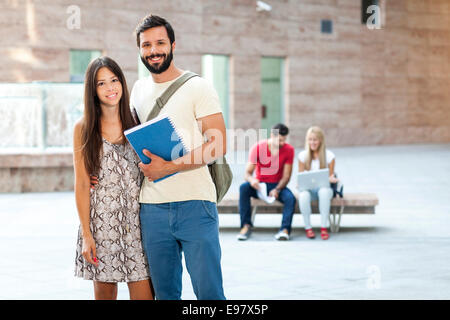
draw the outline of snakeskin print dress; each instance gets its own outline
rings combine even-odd
[[[143,177],[138,167],[139,159],[129,144],[112,144],[103,138],[103,151],[98,178],[98,183],[90,194],[90,228],[96,244],[96,252],[99,263],[98,268],[87,262],[82,255],[82,246],[81,227],[78,232],[75,275],[84,279],[105,282],[131,282],[149,279],[149,273],[147,259],[142,247],[139,214],[140,209],[139,200],[140,187]]]

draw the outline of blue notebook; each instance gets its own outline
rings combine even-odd
[[[164,114],[158,116],[151,120],[130,129],[124,131],[125,136],[143,163],[148,164],[151,160],[143,154],[142,150],[145,149],[167,161],[171,161],[180,157],[188,153],[188,149],[184,143],[181,137],[169,116]],[[154,181],[157,182],[165,179],[173,174],[167,176]]]

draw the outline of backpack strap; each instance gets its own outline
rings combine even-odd
[[[196,76],[198,76],[198,74],[191,72],[186,72],[167,88],[159,98],[157,98],[155,104],[153,108],[149,114],[146,121],[148,121],[156,117],[160,112],[164,106],[168,101],[173,94],[186,82],[190,79]]]

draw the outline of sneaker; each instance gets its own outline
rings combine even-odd
[[[250,236],[252,231],[251,232],[251,227],[247,226],[242,228],[240,233],[237,236],[237,240],[243,241],[247,240]]]
[[[275,238],[276,240],[285,241],[289,240],[289,234],[287,233],[283,230],[281,231],[279,231],[275,236]]]

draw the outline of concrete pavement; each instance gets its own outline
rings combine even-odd
[[[410,145],[339,148],[332,148],[337,157],[336,169],[345,186],[345,192],[375,192],[381,200],[375,215],[343,215],[340,233],[332,234],[328,241],[321,241],[320,236],[311,241],[305,237],[301,215],[294,215],[292,241],[280,242],[273,239],[281,221],[281,215],[256,215],[254,234],[247,242],[236,241],[239,223],[239,215],[220,215],[223,276],[225,293],[228,299],[450,299],[450,145]],[[78,219],[73,192],[55,193],[0,194],[0,299],[93,299],[92,283],[73,276]],[[196,299],[186,270],[183,277],[183,299]],[[244,164],[234,164],[235,181],[230,192],[236,193],[241,180]],[[126,284],[119,284],[119,299],[129,299]],[[312,224],[319,227],[319,215],[312,215]],[[293,178],[289,187],[295,187]]]

